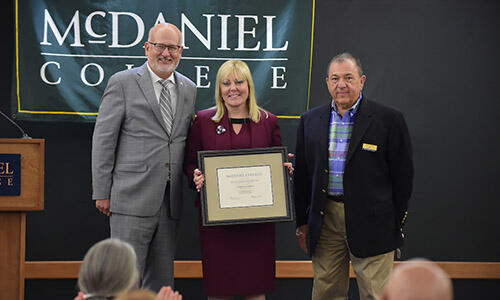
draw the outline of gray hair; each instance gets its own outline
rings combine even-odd
[[[346,52],[339,54],[332,58],[329,63],[326,70],[326,74],[327,78],[329,76],[329,72],[330,66],[334,63],[341,63],[347,60],[351,60],[355,63],[358,70],[358,73],[360,77],[363,75],[363,71],[360,59],[356,57],[350,53]]]
[[[136,255],[133,249],[128,243],[115,239],[107,239],[97,243],[89,249],[84,258],[79,271],[78,284],[79,289],[87,295],[86,299],[99,300],[118,296],[137,286],[138,282],[138,273],[136,265]]]

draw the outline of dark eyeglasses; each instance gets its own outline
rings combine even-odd
[[[160,43],[156,43],[149,41],[147,42],[152,45],[153,45],[154,50],[157,52],[164,52],[166,48],[167,50],[168,48],[169,53],[174,54],[176,54],[179,50],[182,47],[179,45],[167,45]]]

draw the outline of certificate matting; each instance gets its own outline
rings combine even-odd
[[[204,226],[267,222],[293,221],[293,208],[291,200],[288,173],[288,169],[282,165],[286,160],[286,147],[274,147],[272,148],[262,148],[216,151],[198,151],[198,164],[205,177],[205,183],[201,191],[202,220]]]
[[[265,165],[263,166],[227,168],[217,168],[216,172],[217,176],[217,183],[219,202],[219,207],[223,209],[243,207],[253,207],[274,205],[273,196],[271,172],[271,165]]]

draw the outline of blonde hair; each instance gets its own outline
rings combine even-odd
[[[79,271],[78,283],[79,289],[87,295],[88,299],[107,299],[118,296],[137,286],[138,282],[138,273],[136,265],[136,255],[133,249],[128,243],[115,239],[107,239],[97,243],[89,249],[84,258]]]
[[[215,99],[217,111],[212,118],[213,121],[220,122],[226,110],[221,94],[221,90],[220,85],[229,75],[233,75],[238,80],[247,81],[248,85],[249,93],[247,101],[250,118],[256,123],[260,121],[260,110],[265,111],[257,105],[255,94],[255,88],[252,76],[250,70],[245,62],[238,60],[230,60],[222,64],[217,73],[216,80],[215,95]]]

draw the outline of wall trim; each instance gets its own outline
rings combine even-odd
[[[76,279],[78,276],[78,271],[82,261],[27,261],[25,264],[25,279]],[[449,274],[452,279],[500,279],[500,262],[436,262]],[[313,274],[311,261],[297,261],[281,260],[276,262],[276,278],[312,278]],[[175,278],[192,278],[190,279],[202,278],[202,272],[201,261],[195,260],[177,260],[175,263]],[[351,266],[350,274],[351,278],[355,277]],[[395,266],[408,262],[395,262]]]

